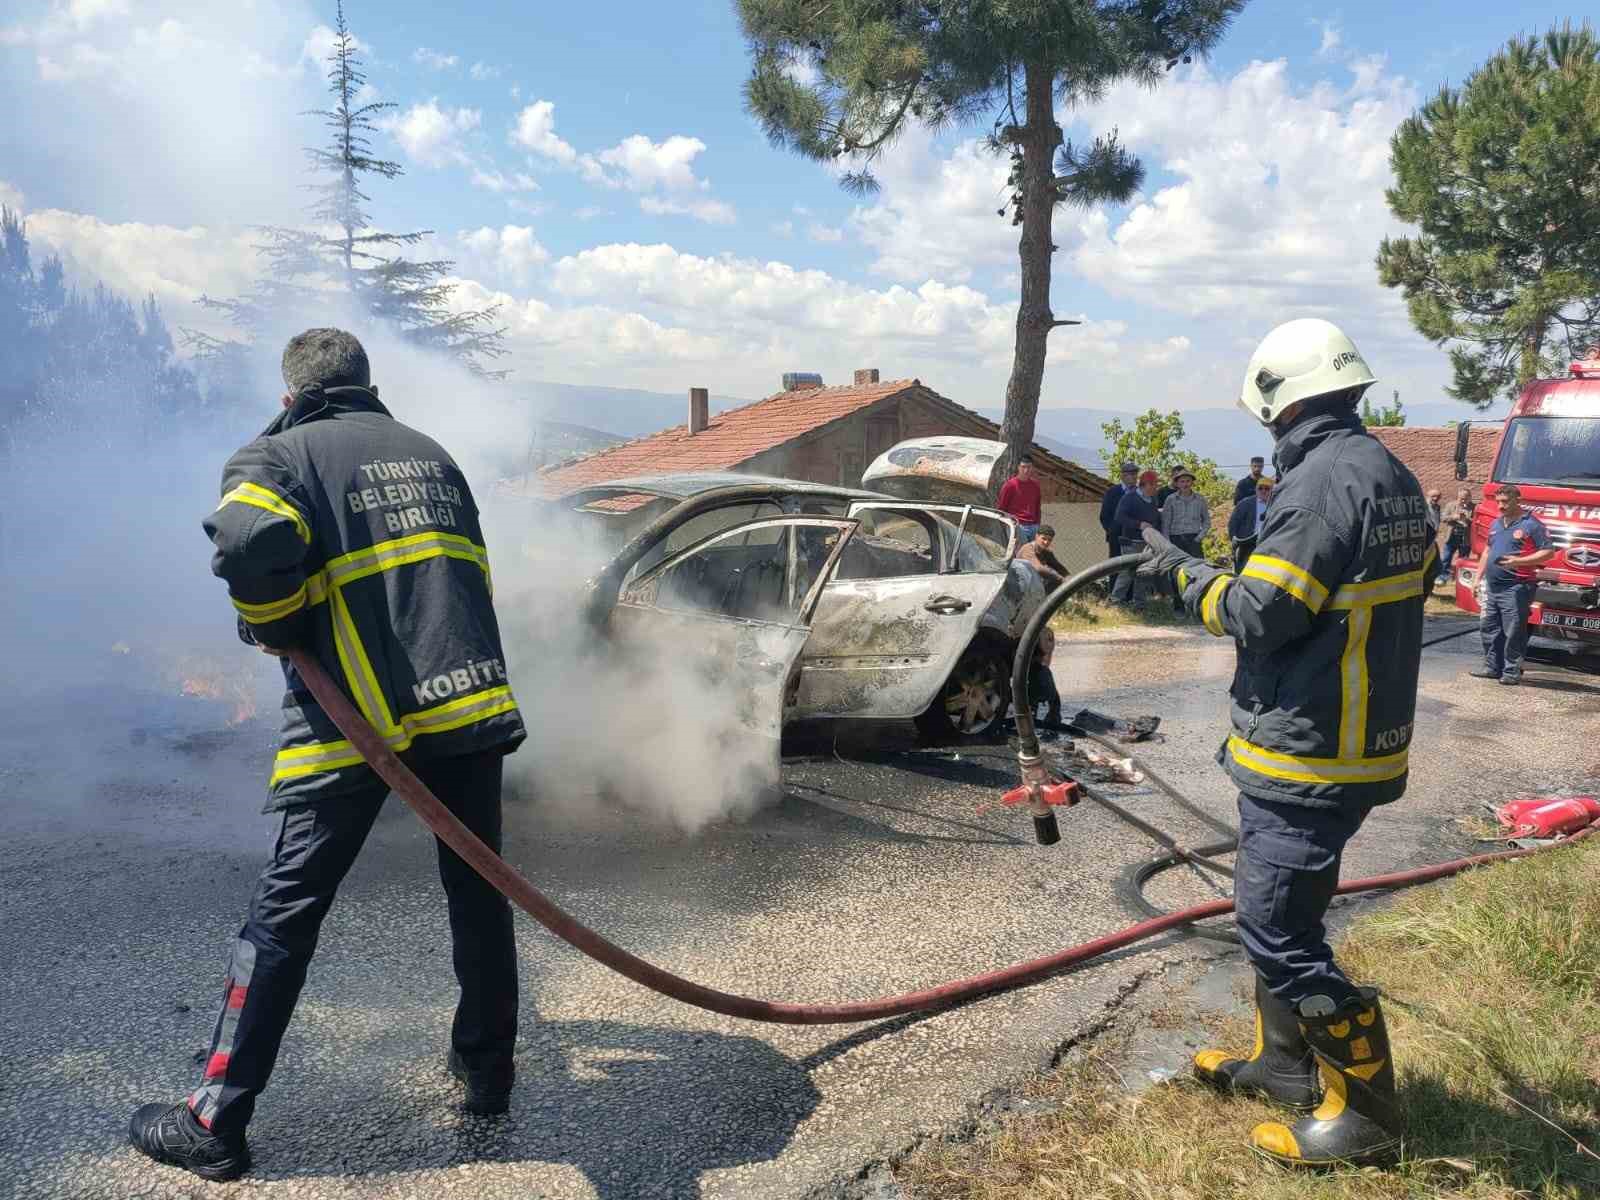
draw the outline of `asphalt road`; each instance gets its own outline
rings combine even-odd
[[[36,1197],[351,1197],[770,1198],[844,1194],[862,1168],[962,1119],[972,1103],[1034,1070],[1094,1027],[1131,987],[1159,987],[1164,966],[1208,952],[1205,943],[1172,937],[1021,991],[929,1017],[862,1026],[790,1028],[731,1021],[665,1001],[587,961],[527,921],[520,926],[523,1014],[513,1115],[494,1121],[461,1115],[442,1065],[454,998],[446,923],[430,842],[400,804],[386,811],[336,903],[275,1075],[250,1132],[257,1169],[237,1185],[207,1185],[139,1158],[124,1144],[126,1117],[140,1101],[177,1099],[193,1084],[214,1016],[225,956],[276,825],[256,811],[274,730],[259,719],[228,729],[225,705],[140,692],[127,683],[35,696],[0,721],[0,1195]],[[782,800],[749,819],[687,837],[598,804],[554,806],[520,795],[508,807],[508,857],[563,906],[637,953],[718,988],[794,1000],[828,1001],[899,992],[1027,959],[1117,928],[1133,918],[1113,893],[1119,874],[1153,847],[1092,805],[1063,814],[1063,843],[1038,848],[1026,816],[977,808],[1015,780],[1005,749],[919,751],[900,730],[803,738]],[[1577,783],[1600,750],[1577,734],[1592,725],[1600,679],[1534,666],[1520,691],[1465,678],[1471,636],[1427,653],[1409,796],[1376,814],[1347,856],[1347,875],[1446,858],[1472,847],[1456,821],[1489,800]],[[1160,712],[1164,735],[1147,758],[1216,816],[1231,819],[1232,794],[1211,757],[1222,734],[1231,647],[1194,635],[1150,641],[1064,643],[1056,664],[1064,695],[1113,712]],[[1210,835],[1154,793],[1130,800],[1141,813],[1196,842]],[[1174,873],[1155,890],[1166,904],[1210,896],[1202,883]],[[94,713],[80,741],[63,737]]]

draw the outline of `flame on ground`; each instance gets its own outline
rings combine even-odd
[[[246,670],[235,668],[232,672],[220,663],[200,662],[191,659],[180,663],[177,668],[178,685],[181,695],[224,703],[231,706],[231,714],[226,723],[231,727],[253,718],[257,711],[254,682]]]

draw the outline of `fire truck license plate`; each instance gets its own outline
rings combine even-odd
[[[1541,625],[1558,626],[1600,631],[1600,617],[1589,617],[1572,614],[1545,611],[1542,615]]]

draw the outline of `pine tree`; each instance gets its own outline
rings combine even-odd
[[[1174,66],[1206,52],[1217,42],[1245,0],[791,0],[738,0],[739,16],[751,46],[753,72],[745,86],[746,103],[772,142],[814,160],[845,165],[844,186],[861,192],[875,187],[869,166],[910,122],[936,129],[1000,114],[991,128],[990,147],[1011,157],[1011,199],[1000,212],[1020,228],[1021,295],[1002,432],[1014,458],[1032,443],[1049,334],[1055,327],[1077,323],[1055,318],[1050,299],[1053,214],[1058,205],[1082,207],[1128,199],[1143,182],[1143,167],[1112,131],[1080,145],[1064,140],[1055,106],[1097,100],[1113,82],[1129,78],[1153,86]]]
[[[1553,342],[1572,355],[1600,332],[1600,41],[1587,23],[1575,30],[1570,24],[1539,37],[1516,38],[1469,76],[1460,88],[1445,87],[1399,127],[1391,141],[1391,163],[1397,183],[1386,195],[1394,216],[1419,228],[1416,237],[1384,238],[1376,258],[1381,283],[1402,289],[1414,327],[1448,352],[1454,375],[1450,395],[1482,408],[1501,395],[1514,396],[1527,381],[1562,370]]]
[[[266,268],[262,276],[245,296],[228,299],[202,297],[201,304],[220,312],[251,342],[278,344],[305,325],[307,316],[323,304],[330,284],[344,294],[358,313],[389,326],[408,342],[452,356],[477,375],[500,379],[508,372],[488,369],[486,362],[505,355],[504,327],[495,324],[497,306],[457,312],[449,306],[453,285],[444,281],[454,265],[449,259],[409,260],[400,251],[423,242],[434,231],[388,232],[372,227],[363,176],[393,179],[404,173],[400,163],[378,157],[371,150],[377,115],[395,105],[382,101],[360,101],[367,78],[340,0],[327,74],[331,107],[307,114],[321,118],[330,135],[326,146],[305,148],[312,172],[321,178],[310,186],[316,198],[308,210],[314,229],[264,225],[257,248]],[[244,378],[248,351],[240,342],[184,329],[184,340],[215,376]]]

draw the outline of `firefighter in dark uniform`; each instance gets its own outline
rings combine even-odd
[[[283,355],[284,410],[262,435],[233,455],[223,471],[221,504],[203,523],[215,546],[212,570],[227,583],[243,639],[271,653],[302,646],[324,663],[364,715],[449,809],[493,849],[500,849],[502,759],[525,739],[491,600],[489,563],[471,490],[451,456],[430,438],[394,420],[371,385],[367,357],[357,338],[337,329],[313,329],[291,339]],[[265,810],[283,812],[273,856],[257,882],[245,924],[233,946],[209,1055],[195,1091],[175,1105],[145,1104],[131,1118],[130,1139],[141,1152],[213,1180],[233,1179],[250,1165],[244,1132],[292,1015],[325,916],[388,791],[318,706],[286,659],[284,725]],[[460,994],[446,1066],[466,1086],[466,1108],[482,1115],[507,1111],[517,1022],[517,963],[509,903],[441,842],[438,863],[447,901]]]
[[[1326,940],[1324,918],[1338,880],[1342,850],[1374,806],[1398,800],[1405,790],[1420,660],[1424,597],[1437,565],[1424,494],[1413,474],[1366,431],[1355,409],[1375,378],[1349,338],[1327,321],[1302,318],[1277,327],[1260,344],[1246,371],[1240,406],[1274,433],[1278,485],[1252,552],[1238,574],[1205,564],[1149,530],[1146,571],[1173,576],[1190,611],[1215,635],[1234,638],[1239,661],[1231,690],[1233,732],[1218,755],[1239,789],[1240,834],[1235,880],[1237,931],[1256,972],[1257,1046],[1247,1058],[1209,1049],[1195,1056],[1196,1074],[1220,1088],[1266,1096],[1303,1113],[1296,1120],[1259,1124],[1251,1134],[1254,1147],[1286,1162],[1307,1164],[1384,1159],[1397,1148],[1399,1127],[1390,1047],[1376,990],[1354,985],[1341,971]]]

